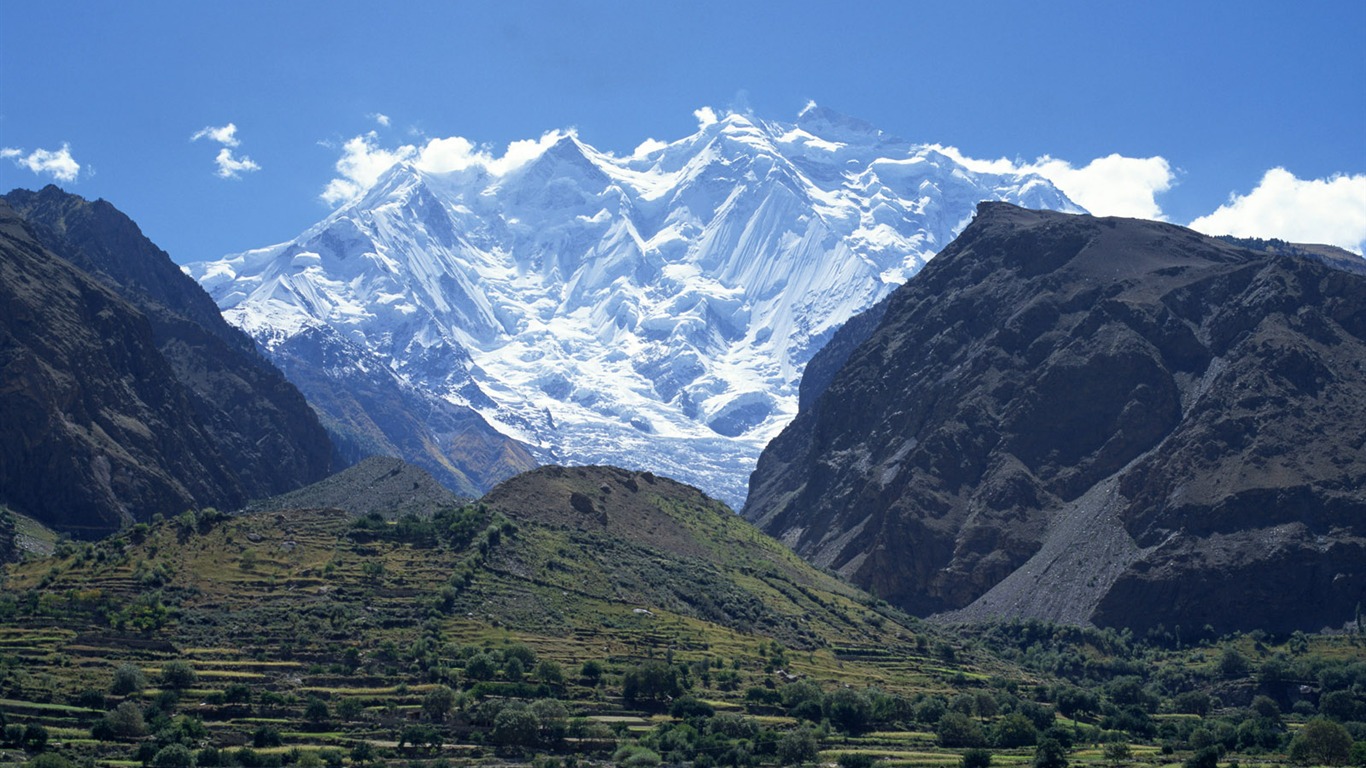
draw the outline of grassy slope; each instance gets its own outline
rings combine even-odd
[[[987,694],[1003,701],[1052,696],[1062,675],[1106,698],[1107,680],[1138,673],[1153,685],[1180,676],[1223,697],[1222,713],[1235,719],[1255,689],[1258,666],[1288,648],[1242,639],[1231,642],[1251,663],[1245,675],[1229,677],[1219,671],[1220,646],[1158,652],[1057,632],[1028,647],[1014,637],[983,635],[965,641],[890,610],[882,603],[816,570],[703,495],[659,478],[613,470],[542,470],[501,487],[484,499],[474,535],[457,546],[420,536],[406,544],[382,535],[354,536],[354,517],[334,510],[260,513],[206,522],[183,517],[94,544],[61,545],[57,557],[7,567],[0,613],[0,710],[10,723],[45,723],[62,753],[108,760],[129,759],[138,743],[98,743],[88,729],[121,699],[109,695],[90,709],[78,699],[84,690],[107,691],[116,665],[131,661],[148,675],[153,685],[136,700],[145,707],[157,700],[156,677],[172,660],[188,660],[199,676],[174,710],[204,718],[209,734],[198,741],[222,747],[245,745],[262,726],[281,731],[285,749],[351,748],[361,740],[389,750],[404,727],[420,722],[422,698],[440,682],[471,692],[443,727],[445,757],[462,762],[505,760],[488,747],[491,725],[478,714],[509,695],[542,695],[510,685],[505,671],[478,686],[466,671],[472,655],[525,644],[541,659],[560,663],[568,682],[549,690],[595,739],[573,743],[592,760],[610,756],[591,745],[653,738],[668,717],[632,709],[622,701],[622,674],[650,658],[690,666],[692,692],[725,712],[748,712],[761,727],[779,735],[797,724],[776,702],[752,699],[752,690],[782,693],[788,673],[826,688],[875,686],[912,702],[939,696],[951,704]],[[849,751],[877,755],[903,765],[955,765],[960,751],[938,747],[931,724],[900,715],[880,730],[857,736],[829,735],[822,744],[824,760]],[[1185,741],[1159,735],[1134,741],[1136,761],[1165,766],[1190,755]],[[1310,653],[1359,662],[1363,652],[1348,638],[1309,638]],[[1184,730],[1215,723],[1171,712],[1165,699],[1153,721]],[[302,718],[309,697],[324,698],[334,717],[316,728]],[[576,671],[584,661],[600,661],[606,670],[603,686],[581,684]],[[1027,764],[1031,748],[995,749],[995,764]],[[224,704],[224,691],[237,682],[252,690],[251,706]],[[1072,760],[1102,763],[1100,747],[1081,745]],[[1059,722],[1100,724],[1099,711]],[[335,713],[349,699],[362,708],[345,719]],[[1162,741],[1177,743],[1175,756],[1157,752]],[[403,757],[431,762],[439,753],[427,751]],[[990,727],[1004,711],[977,717]]]

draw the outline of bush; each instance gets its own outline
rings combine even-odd
[[[187,747],[178,743],[167,745],[157,752],[152,761],[152,765],[156,768],[192,768],[194,764],[194,756]]]
[[[110,692],[115,695],[126,696],[139,693],[146,687],[146,677],[140,668],[130,663],[123,663],[116,669],[110,687]]]
[[[36,752],[40,752],[45,749],[49,739],[49,733],[46,727],[37,723],[26,726],[23,731],[22,747],[29,751]]]
[[[174,660],[167,663],[162,669],[160,675],[160,682],[163,687],[176,690],[183,690],[194,686],[197,681],[197,675],[192,667],[186,662],[182,660]]]
[[[644,747],[636,745],[628,745],[616,751],[612,758],[613,764],[630,768],[652,768],[661,764],[661,757],[653,751]]]
[[[978,748],[965,750],[961,763],[962,768],[990,768],[992,757],[990,752],[984,749]]]

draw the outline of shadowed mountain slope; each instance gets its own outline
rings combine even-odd
[[[103,199],[91,202],[50,185],[39,192],[13,190],[4,198],[29,225],[37,242],[83,271],[133,305],[148,320],[156,347],[184,389],[196,419],[227,465],[246,499],[276,495],[327,476],[331,466],[331,442],[301,393],[273,366],[258,353],[252,339],[226,322],[206,293],[142,233],[134,222]]]
[[[0,501],[51,526],[81,534],[101,534],[158,511],[172,514],[201,504],[230,505],[244,501],[242,488],[195,414],[191,398],[157,348],[150,323],[135,308],[77,268],[43,248],[9,206],[0,201],[0,410]]]
[[[767,448],[752,479],[745,516],[804,555],[913,612],[972,619],[1011,615],[1134,627],[1317,628],[1349,620],[1366,584],[1366,278],[1312,259],[1247,249],[1168,224],[1031,211],[985,202],[962,235],[890,299],[877,329],[845,340],[858,346],[826,387],[813,387],[798,418]]]

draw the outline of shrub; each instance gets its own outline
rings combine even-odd
[[[156,768],[192,768],[194,764],[194,756],[186,746],[175,742],[163,748],[156,753],[151,764]]]
[[[140,693],[146,687],[146,677],[140,668],[130,663],[123,663],[116,669],[110,687],[110,692],[115,695],[124,696]]]
[[[961,763],[962,768],[989,768],[992,758],[991,754],[988,750],[979,748],[965,750]]]
[[[164,687],[176,690],[183,690],[192,687],[197,681],[197,675],[192,667],[186,662],[182,660],[174,660],[167,663],[162,669],[160,675],[160,682]]]

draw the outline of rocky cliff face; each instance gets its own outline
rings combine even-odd
[[[765,451],[753,476],[745,515],[808,558],[915,612],[968,619],[1013,615],[1135,627],[1316,628],[1348,620],[1366,585],[1366,279],[1314,259],[1253,250],[1166,224],[1048,213],[985,202],[962,235],[889,300],[876,329],[853,327],[830,355],[848,357],[836,374],[804,386],[800,415]]]
[[[104,200],[90,202],[51,186],[40,191],[14,190],[4,198],[26,222],[38,243],[78,268],[134,306],[148,321],[156,349],[169,365],[206,439],[215,446],[245,498],[260,498],[281,493],[325,477],[332,465],[331,444],[317,417],[296,388],[257,352],[251,339],[225,321],[208,295],[158,248],[144,236],[133,221]]]

